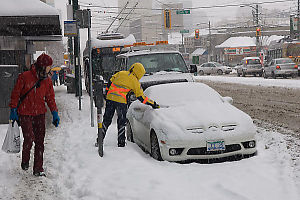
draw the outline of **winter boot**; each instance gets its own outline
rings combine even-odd
[[[27,169],[28,171],[29,166],[29,162],[27,163],[23,163],[22,161],[21,166],[21,168],[26,171]]]
[[[33,175],[36,176],[41,176],[46,177],[46,176],[45,172],[41,171],[42,172],[33,172]]]
[[[118,147],[125,147],[125,143],[126,145],[125,141],[126,140],[118,140]]]

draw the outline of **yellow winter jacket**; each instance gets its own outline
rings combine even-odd
[[[113,75],[111,79],[110,78],[111,84],[108,89],[106,99],[121,103],[127,103],[126,95],[131,91],[133,91],[136,97],[140,99],[142,98],[144,104],[154,104],[154,102],[150,99],[145,96],[141,87],[141,85],[137,77],[142,78],[143,74],[141,76],[137,76],[129,71],[120,71]]]

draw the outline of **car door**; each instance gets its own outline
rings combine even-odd
[[[206,63],[203,68],[205,74],[210,74],[211,73],[210,70],[210,63]]]
[[[217,72],[217,67],[214,63],[210,63],[210,66],[211,74],[216,74]]]
[[[137,140],[137,143],[142,145],[142,146],[146,147],[146,143],[148,143],[144,140],[146,139],[146,135],[149,135],[150,130],[146,126],[144,122],[143,123],[144,114],[146,109],[145,109],[142,107],[136,107],[134,108],[133,109],[133,120],[131,126],[134,133],[134,140]]]
[[[272,72],[275,68],[276,66],[275,67],[275,62],[276,61],[272,60],[269,65],[270,66],[266,68],[266,72],[267,76],[271,76]]]

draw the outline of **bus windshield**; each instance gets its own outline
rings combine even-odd
[[[128,67],[137,62],[142,63],[146,71],[146,74],[150,74],[161,71],[166,71],[185,72],[183,73],[188,72],[185,62],[182,57],[179,53],[154,53],[156,54],[137,55],[129,57],[128,62]]]
[[[113,71],[111,70],[116,68],[116,59],[114,54],[108,54],[101,56],[101,65],[104,71]]]

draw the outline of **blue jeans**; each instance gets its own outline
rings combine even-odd
[[[106,106],[104,115],[103,120],[103,127],[104,137],[105,137],[108,127],[111,125],[112,119],[116,110],[117,114],[118,117],[117,119],[118,137],[118,144],[126,142],[125,141],[125,129],[127,121],[126,115],[127,113],[127,104],[117,102],[109,100],[106,101]]]

